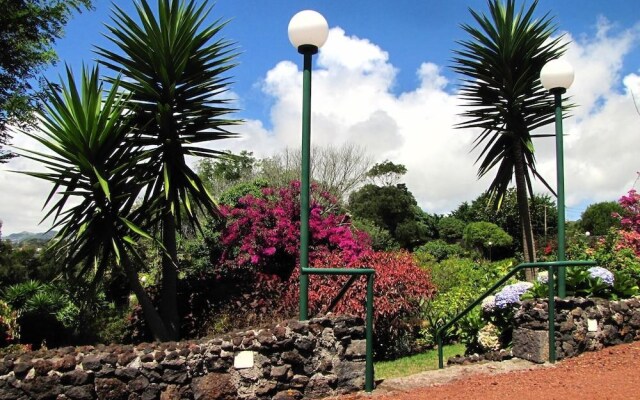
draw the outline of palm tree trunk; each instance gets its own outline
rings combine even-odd
[[[166,250],[162,257],[162,284],[160,308],[160,314],[170,336],[170,340],[180,340],[180,323],[177,305],[177,280],[178,276],[177,265],[177,261],[176,226],[174,217],[169,211],[163,216],[162,227],[162,240]]]
[[[131,287],[138,301],[142,308],[145,319],[155,340],[160,341],[167,341],[172,340],[160,315],[154,306],[151,299],[146,292],[140,283],[137,272],[134,270],[126,253],[123,252],[122,265]]]
[[[516,184],[516,192],[522,236],[523,252],[525,262],[536,262],[535,250],[535,246],[528,199],[528,191],[525,176],[526,170],[521,141],[517,141],[517,144],[513,147],[515,164],[514,168]],[[536,272],[532,269],[525,269],[525,276],[527,281],[533,281]]]

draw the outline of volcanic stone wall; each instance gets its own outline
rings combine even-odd
[[[555,332],[556,359],[575,356],[586,351],[595,351],[604,347],[640,339],[640,300],[636,298],[617,301],[610,301],[602,299],[572,298],[556,299]],[[549,340],[548,335],[548,300],[525,300],[514,318],[513,351],[513,356],[541,363],[548,361]]]
[[[290,320],[269,328],[244,331],[204,341],[190,342],[148,343],[132,346],[121,345],[70,347],[10,355],[0,360],[0,399],[128,399],[167,399],[287,399],[318,398],[357,391],[364,388],[366,342],[363,319],[343,316],[310,319],[304,322]]]

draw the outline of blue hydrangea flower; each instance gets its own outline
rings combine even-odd
[[[592,267],[588,269],[589,274],[592,279],[601,278],[604,283],[609,286],[613,286],[614,280],[614,274],[605,268],[595,266],[597,267]]]
[[[505,286],[501,291],[496,294],[495,299],[495,303],[496,307],[501,308],[505,308],[511,305],[520,303],[520,296],[533,286],[533,284],[529,282],[517,282],[517,283]]]

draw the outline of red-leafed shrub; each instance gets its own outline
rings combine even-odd
[[[327,252],[319,255],[313,264],[314,268],[371,268],[375,270],[374,289],[374,321],[376,358],[380,359],[393,357],[412,352],[415,340],[412,335],[417,327],[411,321],[418,315],[420,299],[433,297],[435,289],[428,274],[418,266],[411,254],[403,252],[370,252],[349,263],[345,264],[337,254]],[[350,276],[310,275],[309,294],[309,315],[323,314]],[[355,314],[364,318],[366,309],[366,277],[358,277],[333,311],[339,313]],[[285,297],[286,303],[297,306],[299,291],[297,280],[299,275],[297,271],[292,274]]]

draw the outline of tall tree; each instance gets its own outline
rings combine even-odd
[[[151,300],[142,287],[137,275],[135,240],[140,235],[151,238],[134,223],[134,202],[143,188],[153,177],[136,162],[143,157],[142,148],[131,142],[129,138],[131,117],[124,97],[120,93],[117,79],[105,92],[96,68],[90,71],[83,69],[79,87],[75,82],[72,72],[67,68],[67,81],[62,83],[59,90],[52,84],[46,92],[45,110],[40,114],[41,130],[25,133],[44,145],[50,152],[46,153],[23,149],[22,155],[44,164],[48,171],[27,173],[52,183],[53,187],[45,205],[50,205],[47,215],[54,215],[54,228],[61,228],[53,243],[56,256],[65,267],[68,277],[91,281],[94,287],[101,281],[108,269],[114,265],[124,268],[129,284],[143,309],[146,319],[156,339],[167,340],[169,335]]]
[[[351,143],[346,143],[339,146],[312,146],[311,151],[311,176],[314,182],[340,199],[344,199],[364,182],[372,161],[365,148]],[[261,161],[261,170],[259,175],[269,181],[271,185],[282,186],[287,186],[291,181],[300,179],[301,157],[301,151],[288,148],[277,154]]]
[[[619,203],[612,201],[607,201],[592,204],[588,206],[582,214],[579,221],[579,225],[583,232],[589,232],[593,235],[602,236],[607,234],[611,227],[619,228],[621,226],[620,219],[615,216],[618,215],[624,215],[624,208]]]
[[[554,121],[553,101],[539,81],[539,72],[545,63],[560,56],[565,49],[558,38],[551,38],[557,27],[548,13],[539,19],[533,18],[538,1],[527,8],[523,6],[517,12],[515,0],[489,0],[489,16],[470,11],[478,27],[465,24],[461,27],[472,38],[457,42],[462,48],[455,51],[453,70],[463,75],[460,93],[468,108],[462,115],[467,119],[458,125],[459,128],[481,128],[481,133],[475,140],[474,149],[480,148],[478,177],[482,177],[497,167],[496,175],[488,188],[494,204],[498,209],[514,177],[517,196],[524,255],[525,261],[536,261],[528,198],[532,193],[531,175],[544,181],[536,171],[532,131]]]
[[[40,72],[49,64],[56,61],[56,55],[52,47],[56,40],[63,36],[63,28],[74,11],[81,11],[82,7],[91,8],[92,0],[0,0],[1,11],[0,16],[0,84],[0,162],[5,162],[14,155],[1,147],[10,141],[9,125],[20,128],[25,128],[34,122],[33,111],[39,106],[40,88],[33,86]]]
[[[161,221],[161,239],[166,251],[163,256],[162,269],[160,314],[171,338],[179,339],[179,316],[177,306],[177,281],[178,277],[176,231],[181,230],[184,218],[189,225],[200,227],[197,215],[220,214],[215,203],[198,176],[186,163],[186,156],[217,157],[226,153],[199,146],[204,142],[234,137],[226,128],[239,122],[226,116],[236,110],[229,107],[230,100],[224,97],[231,83],[225,74],[235,66],[236,51],[232,42],[219,37],[226,23],[218,20],[210,24],[205,22],[212,8],[205,3],[197,7],[195,0],[158,0],[156,13],[146,0],[140,0],[136,3],[137,19],[114,4],[113,26],[108,27],[110,41],[117,46],[116,50],[98,48],[99,62],[122,76],[121,86],[129,95],[129,107],[136,113],[136,122],[141,129],[135,142],[146,149],[145,172],[155,177],[146,189],[142,201],[149,222]]]

